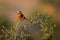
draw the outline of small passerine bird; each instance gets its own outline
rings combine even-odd
[[[24,19],[22,20],[26,19],[26,18],[22,12],[23,11],[18,11],[17,14],[17,19],[19,20]]]

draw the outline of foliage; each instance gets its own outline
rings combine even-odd
[[[34,20],[33,23],[36,19],[36,24],[34,25],[39,24],[40,24],[41,29],[42,33],[42,36],[40,40],[53,40],[54,28],[57,26],[55,25],[54,24],[51,19],[52,18],[46,15],[37,13],[35,16],[36,17],[32,20]],[[38,23],[37,24],[37,22],[38,22]]]
[[[10,20],[8,19],[10,18],[5,17],[7,16],[3,14],[1,15],[0,16],[0,34],[3,34],[1,30],[3,30],[1,29],[5,30],[5,28],[10,29],[10,28],[12,25]]]
[[[46,15],[41,15],[40,13],[35,14],[34,16],[32,16],[31,18],[28,18],[28,20],[24,20],[22,19],[22,20],[19,20],[17,21],[17,24],[14,25],[14,26],[12,26],[12,27],[10,26],[11,27],[10,29],[7,29],[7,27],[5,28],[4,24],[3,24],[3,27],[5,30],[2,29],[2,28],[1,28],[2,30],[0,30],[0,31],[2,31],[3,34],[0,36],[0,40],[37,40],[37,39],[35,39],[36,36],[35,35],[37,35],[37,34],[40,35],[38,36],[40,39],[39,40],[52,40],[55,26],[53,23],[51,23],[52,21],[50,20],[50,17]],[[41,38],[39,36],[41,36]],[[0,27],[2,27],[0,26]],[[41,35],[41,34],[43,34]],[[6,23],[5,23],[6,24]],[[7,25],[8,25],[8,24]],[[8,26],[9,27],[9,26]]]

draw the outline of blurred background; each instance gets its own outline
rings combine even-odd
[[[60,1],[56,0],[57,1],[52,0],[54,1],[45,1],[43,0],[43,2],[40,0],[0,0],[0,15],[7,15],[8,18],[9,16],[9,20],[13,21],[11,22],[16,22],[17,18],[16,20],[16,15],[18,10],[21,9],[25,16],[28,18],[32,15],[33,12],[43,12],[43,13],[48,15],[52,17],[53,22],[57,24],[57,27],[55,29],[54,40],[60,40],[60,34],[59,36],[60,32]]]

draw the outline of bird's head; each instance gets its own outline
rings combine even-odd
[[[18,14],[22,14],[22,11],[20,10],[17,11]]]
[[[23,12],[20,11],[18,11],[16,12],[21,14]]]

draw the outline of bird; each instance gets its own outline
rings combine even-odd
[[[22,11],[20,9],[17,13],[17,19],[19,20],[21,20],[24,19],[22,20],[26,19],[27,20]]]

